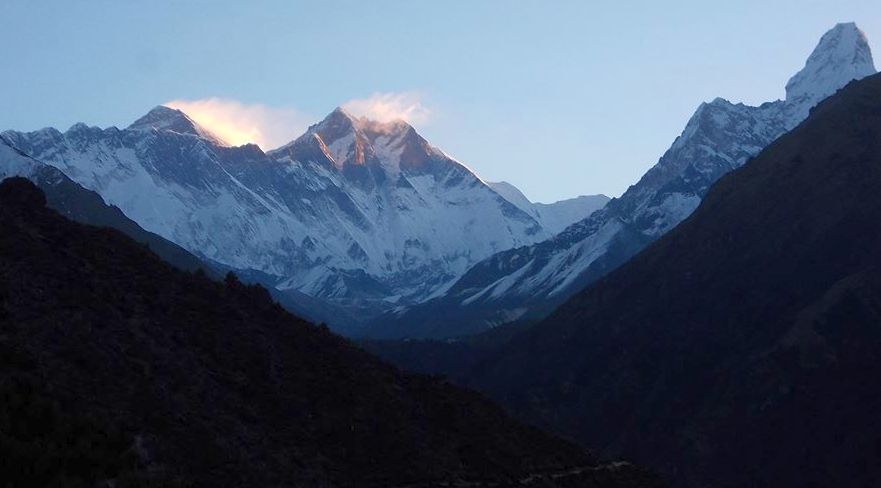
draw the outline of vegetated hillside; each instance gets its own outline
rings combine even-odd
[[[45,196],[28,180],[13,177],[0,184],[0,399],[0,466],[6,486],[92,486],[106,479],[118,485],[241,486],[654,486],[655,480],[628,464],[600,464],[581,448],[510,420],[499,408],[477,394],[450,385],[439,379],[401,373],[333,334],[289,315],[260,287],[245,286],[231,275],[224,284],[175,269],[116,230],[75,224],[45,207]]]
[[[606,454],[623,455],[676,476],[680,486],[881,486],[881,381],[881,177],[881,78],[877,75],[852,83],[816,107],[804,123],[781,138],[744,166],[719,180],[690,219],[616,271],[579,294],[548,318],[498,352],[474,381],[525,418],[600,445]]]

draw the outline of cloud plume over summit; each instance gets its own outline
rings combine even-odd
[[[341,106],[354,115],[382,122],[387,122],[400,119],[412,124],[425,124],[431,116],[431,110],[423,103],[422,98],[417,92],[377,92],[366,98],[350,100]]]
[[[272,107],[261,104],[247,104],[235,100],[222,98],[207,98],[194,100],[173,100],[163,104],[169,107],[181,110],[199,124],[232,145],[239,145],[247,143],[255,143],[265,150],[272,149],[284,144],[303,132],[310,121],[308,116],[296,109],[285,107]]]

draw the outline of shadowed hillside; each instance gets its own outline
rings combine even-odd
[[[238,486],[655,486],[651,477],[627,464],[602,464],[580,448],[513,421],[487,399],[434,378],[401,373],[340,338],[289,315],[260,287],[244,285],[231,275],[223,284],[175,269],[118,231],[70,222],[45,206],[45,196],[27,180],[15,178],[0,183],[0,398],[0,466],[11,485],[93,486],[101,480],[116,480],[118,485]]]

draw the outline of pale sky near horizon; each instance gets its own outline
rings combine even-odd
[[[653,165],[679,133],[698,104],[718,96],[751,105],[783,97],[786,80],[800,68],[822,34],[837,22],[854,21],[865,32],[877,57],[881,43],[881,0],[708,2],[695,0],[662,2],[514,1],[247,1],[167,0],[137,1],[4,0],[0,29],[3,60],[0,82],[0,129],[29,130],[53,125],[63,130],[78,121],[100,126],[126,126],[155,105],[173,101],[214,118],[220,131],[234,118],[233,132],[258,137],[267,150],[295,137],[338,105],[382,117],[404,114],[430,142],[457,158],[488,181],[510,181],[534,201],[549,202],[582,194],[604,193],[616,197]]]

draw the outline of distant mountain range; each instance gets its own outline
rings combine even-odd
[[[852,23],[837,25],[823,36],[803,67],[786,85],[786,99],[753,107],[717,99],[701,105],[672,146],[644,176],[621,197],[609,201],[603,196],[580,197],[551,204],[535,204],[507,182],[488,183],[429,143],[404,121],[383,123],[355,117],[339,108],[287,145],[267,152],[254,145],[232,147],[180,111],[160,105],[125,129],[101,129],[77,123],[65,133],[50,128],[28,133],[5,131],[2,136],[19,152],[58,170],[75,183],[98,194],[143,229],[181,247],[213,269],[234,270],[245,279],[265,284],[291,310],[346,334],[378,338],[447,338],[476,333],[512,321],[530,322],[540,319],[576,292],[624,262],[691,214],[713,181],[742,164],[803,119],[812,106],[850,81],[876,72],[865,36]]]
[[[699,204],[711,185],[723,175],[739,167],[780,136],[800,123],[816,103],[837,91],[849,82],[875,73],[871,52],[864,34],[852,23],[839,24],[823,35],[801,70],[786,83],[786,99],[765,103],[756,107],[732,103],[721,98],[700,105],[672,146],[648,172],[619,198],[613,199],[603,208],[551,238],[534,244],[500,252],[474,265],[443,294],[416,306],[401,306],[372,320],[360,334],[374,338],[445,338],[473,334],[507,322],[535,320],[546,315],[572,295],[622,264],[689,216]]]
[[[28,133],[6,131],[2,136],[19,151],[60,170],[74,182],[96,192],[144,228],[182,246],[216,267],[237,270],[279,290],[279,299],[295,301],[316,313],[306,315],[342,327],[390,308],[418,302],[440,292],[476,262],[500,251],[545,239],[564,226],[589,214],[603,203],[604,197],[586,197],[550,205],[532,204],[508,184],[504,197],[464,166],[431,145],[405,122],[378,123],[336,110],[291,143],[267,153],[254,145],[231,147],[179,111],[159,106],[125,129],[101,129],[77,123],[64,134],[52,128]]]
[[[608,203],[610,198],[604,195],[585,195],[552,203],[535,203],[531,201],[516,187],[509,183],[503,181],[486,183],[501,196],[525,212],[538,220],[546,230],[555,234],[563,230],[570,225],[588,216]]]

